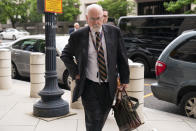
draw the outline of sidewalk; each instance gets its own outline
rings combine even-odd
[[[84,115],[83,110],[70,109],[70,112],[77,113],[77,115],[70,116],[65,118],[58,119],[48,122],[37,118],[32,116],[33,104],[41,98],[30,98],[30,83],[17,80],[13,80],[13,87],[8,90],[0,90],[0,131],[85,131],[85,126]],[[196,120],[189,118],[164,112],[148,108],[144,108],[145,124],[139,127],[136,131],[196,131]],[[119,131],[113,116],[111,112],[104,127],[103,131]],[[69,102],[70,102],[70,92],[66,90],[62,98]]]

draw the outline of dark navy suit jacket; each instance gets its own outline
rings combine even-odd
[[[88,58],[89,40],[89,33],[90,29],[89,27],[85,27],[73,32],[70,36],[69,41],[62,52],[61,58],[68,70],[73,80],[78,73],[80,76],[80,80],[76,82],[76,86],[73,92],[73,97],[72,102],[75,102],[80,97],[84,90],[84,86],[86,78],[86,70]],[[108,73],[107,71],[111,98],[113,99],[114,98],[117,87],[117,77],[119,73],[121,83],[123,83],[127,84],[129,81],[129,70],[128,61],[123,43],[123,42],[119,28],[109,25],[103,25],[102,27],[104,34],[106,45],[107,55]],[[73,61],[75,56],[77,62]]]

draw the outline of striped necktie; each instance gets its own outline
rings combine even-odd
[[[96,32],[95,35],[96,33],[96,43],[97,57],[99,71],[99,75],[100,79],[104,82],[107,78],[107,73],[105,60],[104,56],[104,52],[101,41],[100,32]]]

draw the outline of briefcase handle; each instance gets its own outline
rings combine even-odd
[[[137,98],[130,96],[128,96],[127,91],[123,88],[122,92],[120,93],[122,93],[121,97],[127,97],[127,98],[130,102],[132,105],[132,110],[134,110],[134,111],[138,108],[139,104],[139,100]],[[132,101],[136,102],[135,103],[134,105]]]

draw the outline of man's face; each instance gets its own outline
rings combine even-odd
[[[103,12],[94,8],[90,10],[89,11],[87,17],[86,15],[87,22],[91,29],[92,30],[96,32],[99,31],[103,23]]]
[[[105,25],[108,21],[108,11],[103,11],[103,22]]]
[[[77,29],[79,29],[80,25],[79,27],[79,24],[76,24],[75,27]]]

